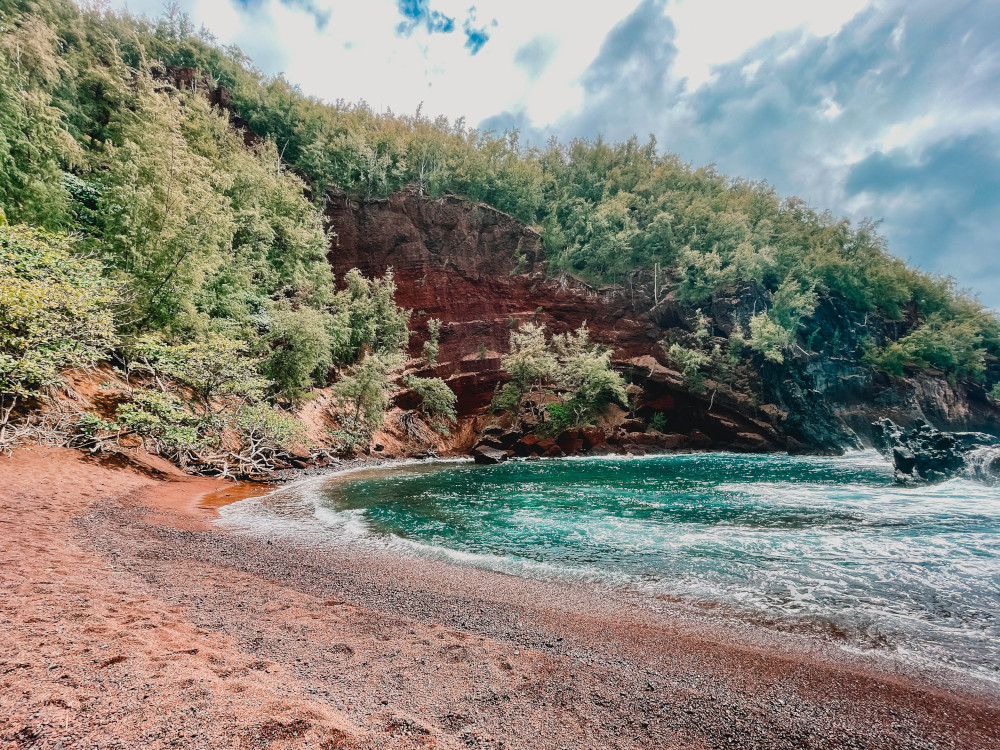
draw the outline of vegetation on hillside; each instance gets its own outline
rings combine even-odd
[[[179,383],[191,397],[179,405],[141,394],[126,415],[137,424],[154,417],[182,427],[211,414],[213,401],[178,361],[233,367],[238,383],[220,394],[254,409],[301,401],[317,385],[333,384],[350,422],[344,444],[362,441],[380,424],[408,342],[409,313],[394,304],[394,281],[348,274],[337,291],[325,257],[329,245],[319,213],[328,188],[361,197],[383,196],[407,185],[432,196],[451,193],[488,203],[541,230],[552,270],[603,283],[645,283],[657,303],[669,296],[692,316],[739,287],[758,289],[762,305],[732,334],[736,344],[718,356],[717,332],[670,348],[694,388],[713,361],[731,369],[734,356],[778,364],[809,343],[810,320],[824,300],[836,297],[856,316],[890,323],[872,330],[854,355],[893,377],[913,368],[935,368],[954,378],[989,381],[987,362],[1000,353],[1000,322],[952,283],[909,268],[887,251],[875,225],[850,223],[778,195],[766,184],[731,179],[659,151],[654,140],[549,142],[543,149],[522,147],[517,133],[489,134],[443,118],[375,112],[365,104],[327,103],[306,96],[283,78],[263,75],[238,49],[220,46],[173,7],[155,21],[61,0],[13,0],[0,5],[0,217],[10,267],[0,279],[0,367],[4,404],[38,394],[58,369],[109,355],[124,369]],[[43,288],[61,289],[66,306],[35,315]],[[436,384],[421,386],[431,410],[448,415],[448,397]],[[429,366],[437,362],[438,322],[430,320],[423,356]],[[564,343],[595,367],[605,355],[567,339]],[[255,420],[234,415],[214,440]],[[78,331],[61,324],[69,316],[80,323]],[[87,300],[71,300],[83,288]]]
[[[586,324],[573,332],[546,337],[545,326],[527,323],[510,333],[510,352],[501,359],[511,379],[498,390],[493,400],[493,409],[516,414],[520,411],[525,398],[548,394],[557,398],[545,406],[551,418],[551,428],[556,431],[568,427],[577,427],[594,419],[609,404],[627,405],[626,383],[623,377],[611,368],[611,350],[591,343]]]

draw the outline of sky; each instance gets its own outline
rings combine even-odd
[[[661,149],[696,165],[714,163],[725,174],[770,182],[783,196],[798,195],[816,208],[858,220],[868,217],[880,220],[891,251],[926,271],[953,276],[992,308],[1000,308],[1000,0],[621,0],[615,3],[562,0],[181,0],[180,6],[225,44],[237,44],[267,74],[283,73],[306,93],[328,100],[366,101],[375,109],[463,118],[468,125],[501,130],[518,127],[525,142],[543,145],[549,136],[619,139],[654,134]],[[134,0],[112,3],[153,17],[162,11],[163,0]]]

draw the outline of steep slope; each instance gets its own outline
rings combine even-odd
[[[905,424],[921,418],[946,429],[1000,430],[1000,414],[981,388],[930,372],[892,381],[861,362],[859,352],[870,329],[887,324],[871,316],[858,320],[847,304],[827,294],[804,329],[814,331],[809,347],[799,346],[781,365],[757,356],[743,361],[727,384],[704,379],[704,392],[693,392],[670,360],[667,341],[691,336],[699,320],[669,295],[655,303],[647,280],[638,275],[632,287],[594,288],[568,275],[549,276],[541,236],[505,213],[451,196],[434,199],[406,190],[381,200],[358,201],[341,194],[330,194],[324,215],[334,235],[328,258],[338,278],[354,267],[371,276],[393,269],[398,287],[398,303],[413,310],[411,353],[416,357],[427,337],[425,320],[438,317],[443,323],[437,373],[458,393],[460,416],[483,414],[502,376],[499,355],[506,351],[510,330],[525,320],[542,323],[555,334],[569,331],[586,322],[594,340],[613,348],[615,364],[641,389],[635,416],[647,420],[655,413],[663,413],[670,432],[687,436],[686,447],[836,452],[868,443],[870,423],[885,416]],[[712,338],[723,345],[737,323],[743,327],[766,302],[767,291],[746,283],[704,311]],[[844,326],[831,324],[836,317],[850,320],[851,337],[830,334]]]

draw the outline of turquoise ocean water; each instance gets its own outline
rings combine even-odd
[[[223,523],[261,533],[293,535],[310,544],[361,542],[531,577],[587,579],[713,606],[776,624],[819,628],[838,635],[846,646],[886,651],[926,666],[944,667],[1000,683],[1000,489],[961,479],[932,486],[894,486],[889,465],[873,451],[833,459],[776,455],[686,454],[636,458],[616,457],[514,462],[487,467],[461,462],[406,465],[304,482],[224,508]]]

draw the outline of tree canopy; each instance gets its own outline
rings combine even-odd
[[[599,138],[526,147],[517,132],[489,133],[446,118],[376,112],[365,103],[325,102],[305,95],[289,81],[260,73],[238,48],[220,46],[173,5],[156,21],[65,0],[11,0],[0,12],[0,213],[22,238],[40,230],[73,234],[75,240],[45,234],[45,243],[68,253],[79,270],[101,268],[102,288],[119,290],[115,299],[97,296],[114,320],[100,346],[154,337],[165,347],[218,347],[224,338],[248,360],[268,397],[295,401],[342,369],[362,374],[380,361],[384,378],[409,339],[409,312],[395,306],[393,278],[367,279],[352,271],[337,292],[326,258],[329,246],[321,215],[326,190],[341,190],[359,198],[381,197],[408,185],[432,197],[452,193],[489,204],[540,230],[552,273],[570,273],[599,284],[644,279],[657,301],[669,294],[692,316],[738,288],[756,288],[761,305],[733,332],[743,352],[778,365],[797,347],[808,349],[815,311],[832,298],[845,307],[844,330],[870,315],[887,324],[867,331],[850,353],[893,377],[910,368],[936,368],[955,378],[996,381],[988,366],[1000,352],[998,317],[950,282],[913,269],[889,253],[873,222],[852,223],[777,194],[767,183],[728,178],[710,166],[697,168],[660,149],[654,138],[611,143]],[[677,349],[692,379],[703,365]],[[431,329],[425,361],[436,362],[437,333]],[[548,366],[543,355],[514,365]],[[710,337],[701,337],[703,356],[712,359]],[[527,339],[514,349],[524,355]]]

